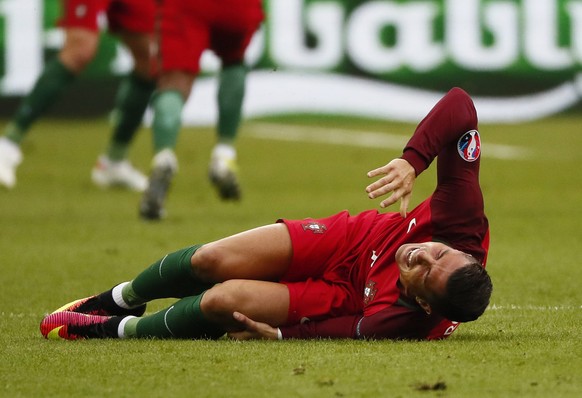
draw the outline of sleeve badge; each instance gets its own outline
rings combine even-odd
[[[457,144],[457,148],[458,152],[462,159],[468,162],[472,162],[476,161],[479,157],[481,152],[481,141],[479,133],[477,130],[470,130],[463,135],[459,140]]]

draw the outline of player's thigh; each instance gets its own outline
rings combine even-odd
[[[208,47],[209,35],[209,30],[206,22],[198,17],[194,14],[184,12],[181,1],[172,0],[170,1],[165,1],[161,11],[160,33],[157,37],[157,42],[158,54],[156,54],[156,68],[163,74],[172,71],[184,71],[196,76],[200,69],[199,62],[202,52]]]
[[[59,58],[64,65],[70,70],[76,73],[81,72],[93,59],[97,52],[99,41],[99,33],[95,31],[79,27],[65,28],[65,42],[59,54]]]
[[[293,252],[291,239],[287,227],[281,223],[256,228],[203,245],[193,256],[191,262],[194,272],[200,279],[210,282],[220,282],[232,279],[249,279],[275,281],[281,278],[287,271],[291,262]]]
[[[289,308],[289,294],[286,286],[278,283],[249,280],[231,280],[214,286],[204,294],[201,303],[202,312],[209,320],[219,323],[228,329],[232,326],[235,331],[239,325],[233,319],[232,314],[236,311],[242,313],[256,321],[268,323],[273,326],[283,325],[287,320]]]
[[[134,70],[136,74],[145,79],[150,79],[152,76],[152,54],[151,50],[152,46],[152,36],[145,33],[138,33],[123,31],[117,33],[117,35],[130,51],[134,60]]]
[[[106,1],[107,5],[106,13],[108,24],[108,28],[111,32],[116,33],[122,31],[146,34],[154,34],[156,18],[158,9],[156,5],[156,0],[114,0],[112,1]]]
[[[243,30],[239,31],[231,31],[216,29],[212,31],[210,39],[210,47],[215,54],[220,58],[224,66],[241,62],[244,58],[245,52],[252,38],[255,31],[254,29]]]

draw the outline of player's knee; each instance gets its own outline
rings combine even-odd
[[[215,285],[214,287],[205,292],[201,302],[201,309],[205,316],[212,320],[216,318],[232,315],[232,312],[236,310],[236,306],[238,301],[237,295],[238,287],[238,281],[228,281]]]
[[[218,272],[225,261],[225,252],[217,248],[212,244],[201,246],[192,257],[191,262],[191,266],[194,273],[200,280],[211,282],[221,282],[218,278]]]
[[[95,53],[91,47],[85,48],[79,47],[75,47],[77,48],[63,50],[60,55],[60,58],[64,65],[70,70],[74,72],[79,73],[85,69],[89,63],[94,59]]]

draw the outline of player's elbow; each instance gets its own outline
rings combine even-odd
[[[458,87],[454,87],[449,91],[448,96],[450,97],[456,108],[455,117],[459,119],[460,123],[464,126],[465,130],[477,129],[478,121],[477,113],[471,96],[464,90]]]

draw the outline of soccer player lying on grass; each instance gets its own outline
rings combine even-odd
[[[122,283],[103,293],[68,304],[43,319],[40,328],[44,337],[70,339],[95,338],[217,338],[226,333],[235,338],[389,338],[434,339],[445,338],[456,329],[457,323],[475,320],[485,311],[490,299],[492,283],[484,268],[489,244],[489,231],[479,184],[480,144],[476,112],[471,98],[462,89],[454,88],[441,99],[419,125],[400,157],[369,173],[370,177],[383,176],[365,189],[372,199],[392,192],[380,205],[385,207],[401,200],[400,213],[380,213],[373,209],[353,216],[344,211],[324,219],[284,220],[202,245],[196,245],[167,255],[146,269],[130,282]],[[426,169],[438,154],[437,187],[432,195],[408,214],[407,209],[415,177]],[[147,301],[168,297],[181,298],[174,305],[143,318]]]

